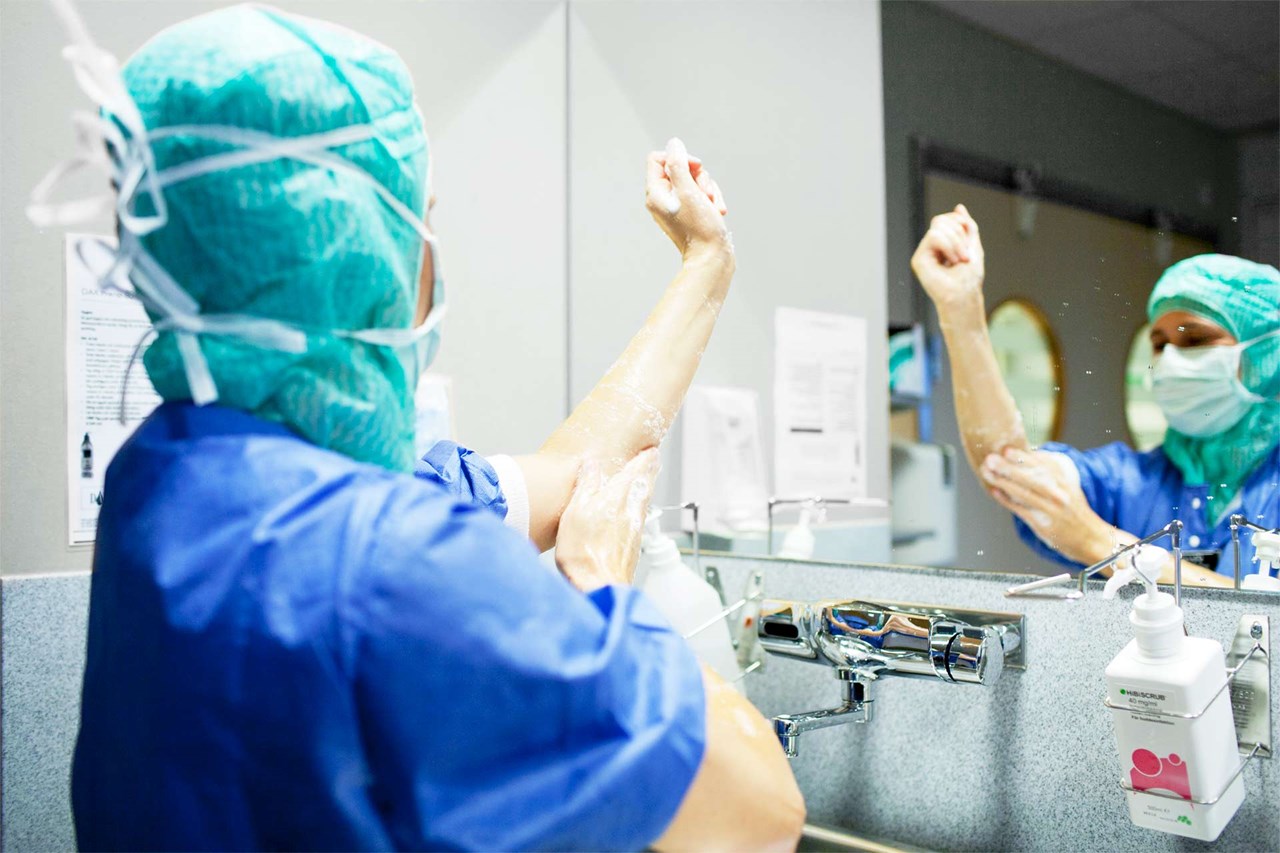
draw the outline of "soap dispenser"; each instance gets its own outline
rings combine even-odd
[[[1134,555],[1132,567],[1116,571],[1104,588],[1104,598],[1112,599],[1120,587],[1134,581],[1144,584],[1146,591],[1135,598],[1129,620],[1136,635],[1106,668],[1107,693],[1113,716],[1130,815],[1134,825],[1207,841],[1215,840],[1238,809],[1245,795],[1242,775],[1227,785],[1240,764],[1229,691],[1221,689],[1228,679],[1222,646],[1214,640],[1186,636],[1182,611],[1170,594],[1157,589],[1156,582],[1169,556],[1163,549],[1143,547]]]
[[[682,562],[676,542],[660,529],[661,511],[654,509],[647,517],[633,584],[652,600],[678,633],[684,637],[700,661],[742,692],[739,679],[740,672],[736,653],[733,647],[728,618],[718,618],[725,609],[719,595],[707,581]]]
[[[1276,569],[1280,569],[1280,532],[1268,531],[1257,531],[1253,533],[1252,540],[1255,550],[1254,561],[1258,563],[1258,571],[1245,576],[1241,582],[1242,589],[1280,591],[1280,577],[1275,576]]]
[[[810,505],[806,505],[801,508],[798,522],[785,536],[778,554],[780,558],[791,560],[811,560],[815,554],[816,540],[812,527],[813,521],[812,515],[813,511]]]

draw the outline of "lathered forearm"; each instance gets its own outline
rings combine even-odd
[[[543,551],[555,543],[560,515],[570,498],[579,466],[586,460],[598,460],[607,474],[617,470],[640,451],[661,443],[682,403],[713,330],[734,271],[734,256],[727,246],[692,248],[679,272],[648,319],[604,377],[547,440],[536,455],[517,458],[527,478],[530,502],[530,537]]]
[[[987,325],[984,306],[980,296],[972,296],[956,303],[938,306],[940,322],[950,362],[955,408],[960,432],[970,466],[981,480],[980,467],[986,455],[1010,448],[1025,449],[1029,447],[1020,414],[1000,372]]]
[[[546,442],[540,452],[600,460],[608,471],[615,470],[641,450],[661,443],[680,407],[712,333],[734,269],[733,255],[725,250],[692,253],[648,319],[604,377]]]

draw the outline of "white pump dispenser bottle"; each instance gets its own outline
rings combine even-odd
[[[1134,789],[1125,793],[1134,825],[1207,841],[1215,840],[1237,811],[1245,795],[1242,775],[1227,785],[1240,762],[1228,689],[1220,690],[1227,679],[1223,648],[1214,640],[1186,636],[1182,611],[1169,593],[1157,590],[1156,583],[1168,554],[1159,548],[1140,548],[1130,568],[1117,571],[1105,586],[1104,598],[1113,598],[1120,586],[1139,580],[1147,590],[1135,599],[1130,617],[1135,636],[1106,668],[1108,700],[1115,709],[1113,715],[1125,786]],[[1195,803],[1217,798],[1214,804]]]
[[[1244,576],[1240,584],[1244,589],[1257,590],[1280,591],[1280,577],[1275,576],[1276,569],[1280,569],[1280,532],[1253,532],[1252,539],[1255,550],[1254,560],[1259,564],[1258,571]]]
[[[660,511],[652,510],[647,518],[634,583],[652,600],[678,633],[684,637],[700,661],[741,692],[740,671],[729,630],[730,619],[722,618],[708,626],[724,609],[719,596],[709,583],[681,561],[677,544],[659,528]]]

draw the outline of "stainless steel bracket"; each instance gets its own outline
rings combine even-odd
[[[701,576],[702,575],[699,518],[700,504],[695,501],[688,501],[680,504],[656,507],[661,512],[676,510],[682,511],[687,510],[692,513],[692,541],[691,545],[694,564],[692,568]],[[723,604],[723,592],[721,598]]]
[[[1231,682],[1231,700],[1240,750],[1243,754],[1256,748],[1258,757],[1269,758],[1273,756],[1270,665],[1271,661],[1269,618],[1264,615],[1243,615],[1227,658],[1228,669],[1236,674]]]
[[[874,508],[884,508],[889,506],[888,501],[882,499],[862,498],[829,498],[818,496],[791,498],[774,496],[769,498],[767,506],[767,519],[768,519],[765,556],[773,556],[774,530],[774,516],[776,507],[787,505],[805,505],[815,508],[824,508],[831,505],[850,506]]]

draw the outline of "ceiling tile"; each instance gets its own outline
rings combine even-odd
[[[1109,79],[1124,75],[1151,73],[1217,61],[1222,55],[1203,42],[1187,35],[1179,28],[1153,17],[1134,10],[1114,18],[1093,21],[1044,33],[1029,42],[1033,47],[1068,64]]]
[[[1143,12],[1163,19],[1239,58],[1261,71],[1273,71],[1280,66],[1280,4],[1272,0],[1215,0],[1211,2],[1188,2],[1184,0],[1152,0],[1140,6]]]
[[[931,5],[979,27],[1197,119],[1227,130],[1259,127],[1275,122],[1280,109],[1280,3],[1275,0],[931,0]]]
[[[1211,68],[1174,71],[1132,76],[1118,82],[1130,91],[1212,125],[1229,130],[1241,130],[1273,123],[1280,110],[1280,100],[1275,96],[1280,89],[1280,79],[1258,75],[1233,60],[1226,60]]]
[[[1045,31],[1123,14],[1128,4],[1119,2],[1097,2],[1093,0],[1055,0],[1051,3],[1044,0],[933,0],[933,5],[984,28],[1018,41],[1025,41]]]

